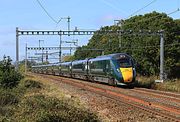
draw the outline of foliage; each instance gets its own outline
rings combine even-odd
[[[64,62],[73,61],[74,60],[74,56],[64,56],[63,59]]]
[[[172,81],[174,80],[167,81],[162,84],[163,83],[158,83],[155,85],[154,85],[153,89],[155,89],[165,91],[169,91],[176,92],[180,93],[180,80],[175,79],[177,80]]]
[[[10,105],[15,104],[19,102],[19,99],[18,94],[17,96],[15,92],[12,92],[14,91],[10,89],[6,89],[0,88],[0,106]]]
[[[36,65],[36,62],[32,60],[32,61],[27,60],[27,67],[29,68],[34,65]],[[21,60],[23,61],[20,61],[19,65],[23,64],[24,65],[25,64],[25,60]]]
[[[96,121],[98,120],[96,115],[90,112],[85,109],[82,109],[82,107],[78,107],[74,100],[72,99],[65,99],[64,97],[60,99],[55,97],[47,96],[43,93],[48,91],[47,90],[40,82],[28,78],[24,78],[26,79],[21,80],[17,87],[10,89],[0,88],[0,121],[34,121],[41,122],[68,121]]]
[[[25,72],[25,60],[21,60],[23,61],[20,61],[19,66],[19,72],[22,74],[26,73]],[[27,60],[27,68],[28,70],[31,69],[31,66],[36,65],[36,62],[32,60],[32,61]]]
[[[158,90],[165,91],[177,92],[180,93],[180,79],[173,79],[165,81],[162,83],[157,83],[154,81],[158,78],[156,77],[148,77],[141,76],[137,77],[137,82],[136,87],[146,88]]]
[[[136,88],[137,87],[146,88],[153,89],[155,85],[155,80],[158,78],[154,77],[150,77],[138,76],[136,80],[137,80]]]
[[[145,35],[130,35],[125,34],[120,36],[121,35],[102,35],[94,34],[87,45],[88,46],[83,46],[78,49],[77,50],[74,55],[75,59],[82,59],[90,57],[94,57],[102,54],[100,52],[88,50],[84,51],[86,49],[103,49],[106,55],[107,54],[122,52],[127,53],[133,56],[137,62],[138,65],[137,70],[139,74],[149,76],[154,75],[158,76],[159,74],[160,47],[159,49],[160,41],[160,36]],[[168,75],[168,77],[180,77],[178,73],[180,69],[180,48],[179,43],[180,39],[179,35],[180,25],[180,20],[174,20],[163,13],[152,12],[152,13],[132,17],[124,21],[122,25],[120,26],[106,26],[101,28],[100,30],[116,30],[120,29],[125,30],[131,30],[134,32],[139,32],[139,30],[143,31],[148,30],[150,30],[154,32],[158,32],[159,30],[163,30],[164,32],[165,48],[165,68],[166,72]]]
[[[95,120],[95,117],[90,113],[84,110],[81,110],[75,107],[69,102],[65,100],[60,100],[56,98],[50,97],[44,97],[46,96],[39,94],[41,95],[36,95],[25,98],[21,105],[23,108],[27,108],[26,109],[22,109],[22,111],[21,115],[18,114],[16,115],[18,119],[23,120],[29,121],[27,120],[42,122],[63,121],[77,121],[81,120],[82,121],[86,121]],[[33,114],[28,114],[31,113]],[[31,116],[33,115],[34,117]]]
[[[8,88],[8,87],[10,88],[14,87],[18,84],[22,77],[22,75],[18,72],[16,71],[14,67],[11,63],[12,60],[11,60],[9,56],[7,58],[5,55],[3,61],[0,62],[0,86]]]
[[[39,64],[42,65],[46,65],[50,63],[47,61],[44,62]]]
[[[25,86],[23,87],[30,88],[41,88],[42,86],[43,85],[39,82],[29,79],[28,79],[26,80],[25,80],[23,85]]]

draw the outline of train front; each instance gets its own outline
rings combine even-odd
[[[136,74],[134,62],[131,56],[130,56],[126,54],[118,54],[114,56],[114,59],[115,69],[116,67],[115,71],[117,72],[115,72],[117,83],[117,84],[122,85],[134,85],[135,81]]]

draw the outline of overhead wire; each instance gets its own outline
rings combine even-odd
[[[127,15],[127,12],[122,10],[121,10],[112,4],[105,0],[101,0],[103,3],[112,8],[126,15]]]
[[[145,21],[157,18],[163,15],[156,15],[158,16],[154,16],[140,21]],[[180,11],[179,8],[167,14],[168,15],[174,14],[175,13],[179,11]]]
[[[143,22],[153,19],[163,16],[161,14],[159,15],[153,16],[146,19],[136,21],[139,22]],[[180,11],[179,7],[178,9],[175,10],[167,14],[168,15],[170,15],[176,13]],[[129,24],[124,24],[127,25],[131,25]],[[168,23],[167,21],[166,23]]]
[[[45,8],[39,0],[36,0],[37,2],[43,10],[47,15],[54,23],[58,24],[58,21],[55,20]]]
[[[135,46],[125,47],[121,47],[121,49],[141,49],[154,48],[160,47],[160,45],[155,45],[153,46]],[[165,47],[178,46],[180,45],[180,43],[176,43],[174,44],[167,44],[163,46]]]
[[[171,12],[166,15],[170,15],[175,13],[179,11],[180,11],[180,9],[178,7],[177,10]]]
[[[55,29],[59,26],[58,25],[62,20],[63,19],[68,19],[68,17],[63,17],[59,19],[56,24]]]
[[[152,4],[158,0],[154,0],[152,1],[143,7],[137,10],[128,17],[128,18],[132,16],[140,11],[144,9]]]
[[[129,16],[128,18],[134,15],[135,14],[157,1],[157,0],[154,0],[152,1],[145,6],[139,9]],[[149,20],[157,18],[163,15],[157,15],[157,16],[154,16],[146,19],[147,19],[139,20],[137,22],[143,22],[143,21],[148,21]],[[180,9],[179,9],[179,5],[178,5],[177,9],[167,14],[167,15],[170,15],[176,13],[180,11]],[[129,24],[126,24],[126,25],[129,25]],[[180,1],[178,0],[178,2]],[[166,23],[168,23],[167,21]],[[179,4],[179,3],[178,3]]]

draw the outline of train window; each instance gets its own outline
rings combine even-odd
[[[108,59],[106,62],[106,69],[109,70],[110,66],[110,61]]]
[[[90,65],[91,69],[95,69],[96,67],[95,66],[95,62],[94,64],[92,61]]]
[[[117,61],[120,66],[120,67],[124,67],[124,68],[128,67],[132,67],[132,63],[130,59],[124,58],[122,59],[118,59]]]

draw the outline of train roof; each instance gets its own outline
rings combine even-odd
[[[124,57],[125,58],[126,57],[131,58],[131,56],[125,53],[115,53],[113,54],[106,55],[100,56],[99,56],[95,58],[90,59],[90,61],[97,60],[109,60],[113,58],[120,58]]]
[[[122,55],[130,57],[128,54],[124,53],[115,53],[113,54],[106,55],[95,57],[97,58],[110,57],[116,57],[121,55],[124,56]]]
[[[72,61],[72,64],[76,64],[86,62],[89,60],[87,59],[83,59],[85,60],[76,60]]]
[[[40,65],[36,65],[31,67],[39,67],[52,66],[56,66],[60,64],[61,63],[50,63],[52,64]]]
[[[68,65],[72,63],[70,62],[62,62],[59,64],[64,65]]]
[[[54,63],[52,64],[43,65],[31,66],[34,67],[39,67],[50,66],[65,65],[70,65],[72,63],[73,64],[74,62],[74,64],[78,63],[82,63],[88,61],[89,59],[89,61],[104,60],[110,60],[114,58],[116,59],[120,58],[124,58],[128,57],[129,58],[133,58],[131,56],[125,53],[116,53],[107,55],[99,56],[95,57],[97,58],[91,58],[87,59],[89,58],[81,60],[77,60],[69,62]]]

